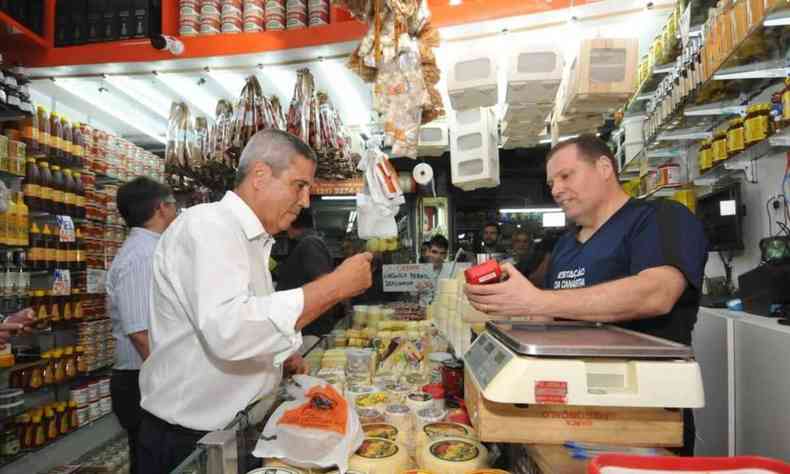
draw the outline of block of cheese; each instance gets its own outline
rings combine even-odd
[[[365,438],[361,446],[349,460],[349,469],[367,473],[368,474],[394,474],[413,467],[406,452],[405,448],[395,442],[381,438]]]
[[[433,441],[419,451],[419,458],[422,463],[419,467],[435,474],[470,474],[476,470],[486,467],[488,453],[486,448],[478,442],[467,438],[447,438]]]

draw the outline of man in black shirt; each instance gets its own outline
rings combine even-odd
[[[554,146],[547,159],[547,177],[554,198],[575,226],[560,238],[553,250],[544,290],[539,289],[523,276],[511,264],[503,267],[509,279],[499,284],[467,286],[466,292],[472,305],[482,312],[500,315],[524,315],[612,323],[641,332],[689,345],[698,309],[707,254],[707,243],[702,225],[684,206],[671,201],[648,202],[630,199],[618,183],[616,160],[604,142],[592,135],[583,135]],[[686,410],[683,454],[693,455],[694,436],[693,421],[690,410]]]
[[[291,224],[287,231],[289,238],[298,242],[288,257],[279,267],[277,291],[299,288],[333,271],[334,267],[331,253],[328,246],[314,228],[313,215],[309,208],[304,208],[298,217]],[[309,349],[322,336],[331,332],[338,319],[324,315],[306,326],[302,331],[304,341],[303,348]],[[329,312],[337,314],[337,308],[332,308]]]

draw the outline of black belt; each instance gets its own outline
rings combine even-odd
[[[205,431],[195,430],[178,425],[169,423],[142,409],[143,417],[146,419],[157,429],[163,431],[167,431],[198,436],[203,436],[209,433],[209,431]]]

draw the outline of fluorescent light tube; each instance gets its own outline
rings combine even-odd
[[[502,214],[530,213],[560,213],[564,211],[560,208],[504,208],[498,210]]]

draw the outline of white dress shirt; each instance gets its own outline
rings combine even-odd
[[[142,408],[166,422],[192,429],[205,431],[221,429],[249,404],[275,389],[282,378],[282,363],[301,346],[302,337],[294,327],[304,305],[303,289],[275,292],[267,264],[274,241],[250,208],[234,192],[228,192],[221,201],[189,208],[171,225],[162,237],[154,255],[150,330],[151,354],[142,366],[140,378]]]
[[[128,336],[148,329],[150,292],[152,277],[152,260],[160,234],[140,227],[133,227],[118,254],[114,259],[107,276],[107,293],[109,298],[113,337],[116,339],[115,370],[139,370],[142,363],[142,358]]]

